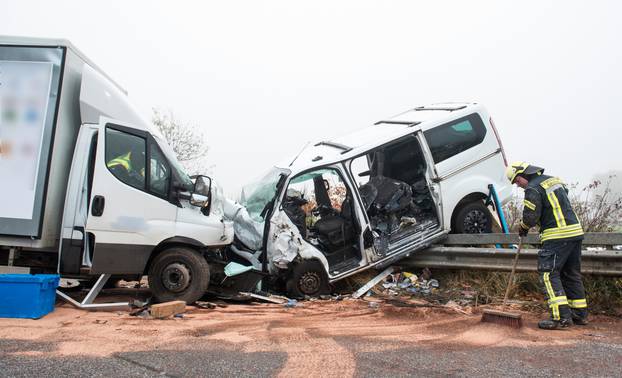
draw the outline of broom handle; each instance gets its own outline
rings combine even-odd
[[[514,260],[511,272],[506,290],[503,302],[504,307],[505,306],[509,295],[510,290],[513,285],[513,281],[516,268],[519,256],[522,246],[522,238],[523,237],[519,236],[518,248],[517,249]]]

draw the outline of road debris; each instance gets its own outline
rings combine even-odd
[[[279,304],[287,304],[290,299],[285,297],[274,295],[272,295],[266,296],[253,293],[244,292],[240,292],[240,294],[249,296],[249,297],[272,303]]]
[[[151,306],[149,311],[151,316],[157,319],[161,319],[176,315],[185,312],[186,302],[182,301],[173,301],[157,304]]]
[[[366,293],[379,283],[388,276],[394,272],[394,267],[388,267],[386,269],[363,286],[354,293],[352,294],[352,298],[356,299],[360,297]]]
[[[218,306],[215,304],[210,302],[202,301],[197,301],[193,304],[196,306],[205,309],[214,309]]]
[[[288,300],[284,305],[285,308],[289,308],[302,307],[302,304],[300,303],[295,299],[288,299]]]

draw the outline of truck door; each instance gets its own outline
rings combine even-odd
[[[172,178],[170,165],[154,139],[147,131],[116,121],[102,118],[98,126],[97,151],[94,164],[94,174],[85,232],[92,234],[94,243],[91,273],[134,274],[142,274],[153,248],[162,240],[174,236],[177,206],[172,197]]]
[[[98,138],[98,126],[86,124],[81,126],[74,150],[73,158],[67,188],[62,224],[62,239],[60,245],[59,265],[58,269],[61,274],[68,274],[79,275],[82,267],[90,268],[92,261],[92,239],[86,231],[86,226],[91,195],[94,172]]]

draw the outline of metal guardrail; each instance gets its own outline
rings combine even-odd
[[[427,249],[417,252],[400,262],[401,265],[412,267],[421,267],[452,269],[467,269],[501,271],[510,271],[515,250],[510,246],[518,242],[518,236],[514,234],[454,234],[447,237],[443,246],[432,246]],[[622,245],[622,233],[587,233],[583,243],[584,249],[582,253],[582,273],[599,275],[622,276],[622,250],[615,250],[611,248],[616,245]],[[527,272],[535,272],[537,268],[537,248],[524,248],[530,245],[538,246],[540,242],[537,235],[529,235],[524,240],[524,247],[521,252],[516,271]],[[495,244],[505,245],[505,248],[494,248]],[[599,246],[599,249],[590,246]]]

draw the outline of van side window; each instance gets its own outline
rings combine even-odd
[[[150,176],[149,188],[152,193],[158,196],[163,197],[168,196],[170,177],[170,169],[166,159],[155,143],[150,143]]]
[[[483,141],[486,134],[486,128],[478,114],[475,113],[470,115],[440,126],[424,131],[424,135],[431,151],[434,161],[437,164],[451,157],[479,144]]]
[[[106,148],[105,155],[106,165],[112,174],[121,181],[129,185],[138,189],[145,190],[146,143],[144,138],[106,127]]]

